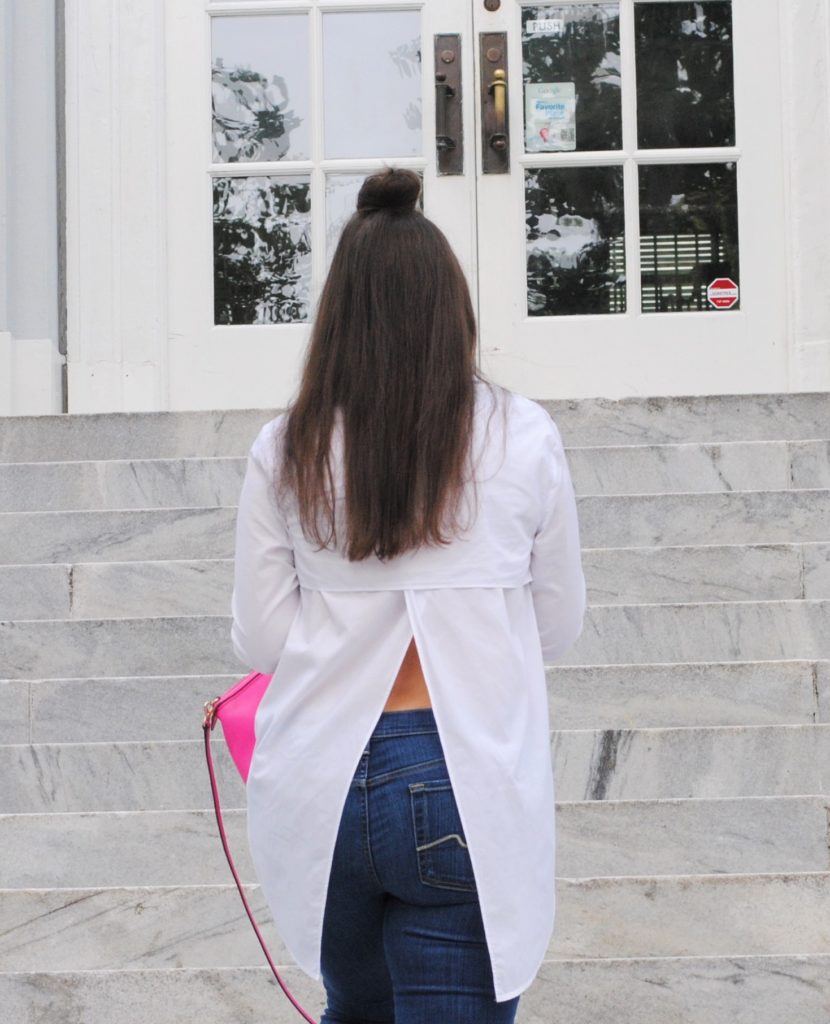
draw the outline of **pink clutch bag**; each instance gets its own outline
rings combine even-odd
[[[224,738],[232,758],[243,780],[247,783],[255,743],[254,720],[258,706],[271,680],[271,676],[254,671],[237,682],[223,694],[206,702],[204,708],[203,730],[207,763],[215,812],[222,845],[244,906],[274,976],[286,995],[304,1019],[311,1024],[318,1024],[300,1005],[286,987],[275,966],[249,905],[231,855],[223,822],[217,785],[210,747],[210,735],[217,721],[221,722]]]

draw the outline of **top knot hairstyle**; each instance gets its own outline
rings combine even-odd
[[[477,378],[492,388],[496,387],[476,369],[476,320],[465,275],[443,232],[416,207],[421,194],[421,178],[413,170],[388,167],[364,179],[354,212],[342,230],[316,310],[296,398],[290,403],[277,438],[277,503],[285,490],[293,492],[304,536],[325,547],[333,535],[335,545],[352,562],[374,555],[387,560],[419,546],[450,543],[441,533],[448,512],[453,534],[458,528],[457,511],[463,497],[467,459],[471,455]],[[343,418],[343,491],[335,494],[329,447],[338,412]],[[324,541],[318,520],[321,506],[329,523],[330,534]],[[337,522],[346,521],[346,541],[338,545]]]
[[[388,168],[384,171],[366,178],[358,194],[357,211],[373,211],[383,209],[404,213],[413,213],[421,193],[421,179],[415,172],[407,169]]]

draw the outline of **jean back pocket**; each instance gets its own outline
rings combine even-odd
[[[425,884],[436,887],[471,892],[477,891],[472,863],[450,779],[440,779],[409,784],[409,789],[420,880]]]

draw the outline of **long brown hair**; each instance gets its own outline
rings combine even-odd
[[[388,167],[364,180],[355,211],[343,229],[319,301],[296,399],[288,406],[280,441],[278,501],[284,486],[296,496],[303,533],[325,548],[333,535],[337,544],[334,485],[329,457],[331,436],[338,405],[342,411],[344,491],[347,539],[343,553],[352,562],[374,555],[384,560],[425,544],[449,544],[440,532],[444,513],[450,508],[452,532],[458,530],[457,510],[465,484],[465,463],[472,447],[476,379],[494,387],[475,365],[476,323],[465,275],[443,232],[417,208],[421,177],[409,170]],[[324,542],[317,521],[322,504],[332,532]]]

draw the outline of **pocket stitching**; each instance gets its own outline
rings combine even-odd
[[[473,873],[473,880],[469,882],[455,880],[439,876],[430,876],[429,869],[431,860],[430,853],[435,844],[441,842],[450,835],[457,836],[464,850],[469,850],[468,844],[463,836],[463,828],[461,833],[448,833],[434,840],[427,840],[428,793],[452,791],[451,780],[433,780],[433,781],[409,784],[410,801],[415,841],[415,850],[419,877],[422,883],[431,887],[466,892],[477,892],[477,886]],[[472,875],[472,866],[470,861],[470,870]]]

